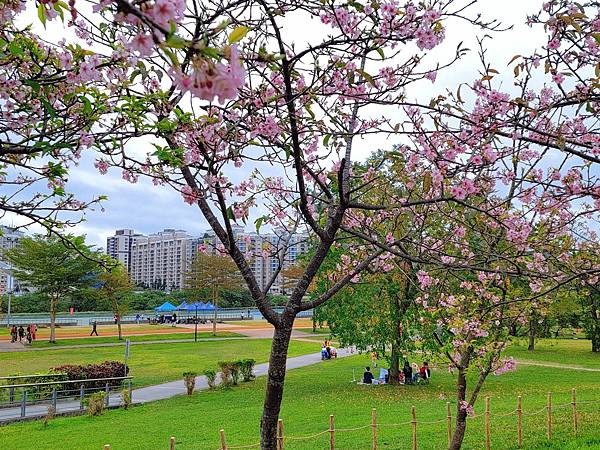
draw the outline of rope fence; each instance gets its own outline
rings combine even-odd
[[[336,450],[336,436],[341,433],[350,433],[363,430],[370,429],[371,450],[379,450],[379,431],[384,429],[410,427],[412,438],[411,450],[418,450],[418,426],[430,425],[447,424],[445,432],[448,444],[452,441],[453,433],[453,420],[451,402],[446,402],[446,417],[442,419],[429,421],[418,421],[416,406],[411,406],[411,420],[398,423],[378,423],[377,414],[377,409],[373,408],[371,412],[371,423],[351,428],[335,428],[335,416],[330,414],[328,428],[313,434],[300,436],[290,436],[285,434],[283,420],[279,419],[277,426],[277,450],[285,450],[287,443],[314,440],[328,435],[327,444],[321,448]],[[545,415],[545,428],[547,440],[552,440],[555,423],[555,410],[570,409],[569,419],[572,436],[578,436],[580,413],[577,406],[595,404],[600,404],[600,400],[577,401],[577,395],[576,390],[572,388],[570,401],[562,404],[553,404],[552,392],[547,392],[546,405],[542,408],[529,412],[524,412],[522,404],[522,396],[517,396],[517,408],[511,412],[495,413],[492,410],[490,397],[485,397],[484,401],[485,409],[483,414],[476,415],[472,414],[467,416],[467,421],[472,422],[483,417],[484,421],[484,450],[491,450],[493,445],[492,421],[499,418],[515,417],[516,431],[515,438],[518,448],[523,448],[523,417]],[[225,430],[221,429],[219,433],[220,441],[220,446],[217,450],[230,450],[260,448],[260,442],[243,445],[227,445]],[[176,450],[175,437],[171,436],[169,442],[169,450]],[[110,450],[110,445],[105,444],[103,450]]]

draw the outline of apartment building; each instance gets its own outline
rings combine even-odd
[[[261,234],[254,232],[247,232],[240,226],[234,226],[233,231],[240,250],[246,254],[250,267],[256,278],[261,289],[265,289],[268,284],[281,265],[281,270],[275,281],[271,286],[269,292],[274,295],[283,295],[287,294],[283,277],[282,271],[295,264],[300,255],[307,252],[309,248],[309,237],[307,233],[297,233],[290,235],[286,230],[275,230],[271,233]],[[212,230],[204,234],[203,241],[210,253],[217,253],[220,243]]]
[[[136,239],[144,236],[135,232],[131,229],[120,229],[115,231],[115,235],[107,238],[106,253],[114,259],[119,260],[130,273],[131,271],[131,254],[132,246]]]
[[[204,244],[210,253],[216,254],[221,246],[212,229],[200,237],[193,237],[183,230],[167,229],[157,233],[148,235],[139,234],[129,229],[121,229],[107,239],[107,253],[127,266],[133,282],[142,287],[171,291],[184,288],[185,275],[199,251],[199,247]],[[308,235],[300,233],[290,236],[287,251],[282,252],[289,234],[283,231],[276,231],[266,234],[245,231],[242,226],[234,226],[234,234],[241,251],[247,254],[251,268],[261,288],[265,288],[281,263],[284,269],[294,264],[299,256],[308,250]],[[271,287],[270,294],[287,294],[281,272]]]
[[[10,270],[8,264],[2,260],[2,252],[12,248],[19,244],[20,240],[25,236],[23,232],[12,228],[0,225],[0,267]],[[9,281],[9,275],[4,271],[0,269],[0,293],[5,293],[10,287],[13,291],[17,286],[17,281],[13,279]]]

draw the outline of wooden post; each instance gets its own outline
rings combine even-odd
[[[576,390],[574,387],[572,390],[572,402],[573,426],[573,431],[576,436],[577,434],[578,422],[577,418],[576,399]]]
[[[417,425],[416,414],[416,410],[415,406],[412,406],[412,450],[417,450]]]
[[[278,435],[277,440],[277,449],[280,450],[284,450],[284,431],[283,420],[279,418],[278,422],[278,426],[277,431]]]
[[[490,422],[490,397],[486,395],[485,400],[485,444],[486,450],[490,450],[491,449],[491,445]]]
[[[170,450],[175,450],[175,438],[176,437],[172,436],[170,438]]]
[[[450,402],[446,402],[447,408],[447,433],[448,447],[450,446],[452,439],[452,419],[451,406]]]
[[[377,427],[377,412],[376,408],[372,408],[372,450],[377,450],[378,446]]]
[[[522,446],[522,397],[518,395],[517,414],[517,439],[518,447],[521,448]]]
[[[552,396],[551,392],[548,392],[547,397],[547,407],[546,405],[547,413],[547,437],[549,440],[552,439]]]
[[[330,415],[329,419],[329,423],[330,443],[330,450],[334,450],[335,446],[334,437],[334,415]]]
[[[221,450],[227,450],[227,446],[225,437],[225,433],[223,429],[221,429],[220,432]]]

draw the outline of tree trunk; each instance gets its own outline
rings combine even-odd
[[[118,337],[118,340],[122,340],[123,338],[122,334],[121,319],[120,315],[118,315],[117,318]]]
[[[466,390],[467,386],[466,373],[464,369],[458,369],[457,390],[457,413],[454,432],[449,446],[449,450],[460,450],[466,431],[466,425],[467,411],[461,408],[461,401],[465,401],[466,397]]]
[[[55,297],[51,295],[50,302],[50,335],[49,342],[52,343],[56,343],[56,306],[57,302]]]
[[[535,318],[531,318],[529,322],[529,334],[528,351],[534,351],[535,349],[536,328]]]
[[[398,345],[397,340],[393,340],[391,347],[391,357],[389,373],[389,384],[395,385],[399,384],[400,362],[400,357]]]
[[[261,422],[261,450],[277,450],[277,427],[284,388],[284,383],[286,371],[286,362],[292,330],[293,321],[288,324],[283,324],[276,328],[274,333],[270,357],[265,397]]]
[[[510,324],[509,331],[509,335],[515,337],[517,336],[517,326],[514,322]]]

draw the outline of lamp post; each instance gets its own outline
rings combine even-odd
[[[195,338],[194,336],[195,342],[197,342],[197,338],[198,314],[198,304],[196,301],[195,306]]]
[[[7,275],[7,292],[8,296],[7,315],[7,327],[11,327],[11,305],[13,289],[14,287],[13,270],[10,264],[4,263],[0,263],[0,270]]]

